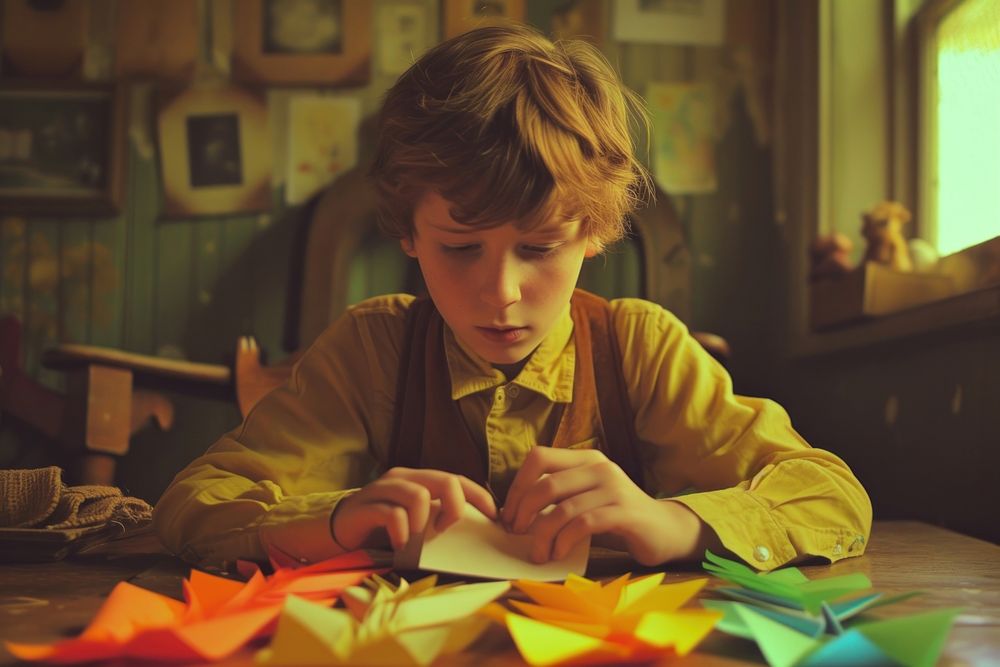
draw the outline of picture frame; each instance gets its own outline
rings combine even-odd
[[[475,28],[512,22],[525,22],[525,0],[443,0],[443,38],[448,39]]]
[[[417,2],[413,0],[397,0],[390,2],[384,2],[379,5],[376,15],[375,33],[381,37],[377,42],[376,70],[380,75],[396,77],[403,73],[433,44],[437,42],[438,21],[430,19],[425,3]]]
[[[725,11],[725,0],[617,0],[613,5],[613,36],[615,40],[625,42],[717,46],[722,44],[724,35]]]
[[[580,39],[588,41],[600,49],[604,47],[607,38],[606,5],[600,0],[570,0],[562,3],[553,9],[550,19],[550,33],[553,39],[557,40]]]
[[[373,0],[243,0],[235,5],[232,65],[233,76],[238,80],[275,85],[318,85],[341,86],[364,85],[371,77]]]
[[[2,7],[2,19],[0,23],[0,52],[2,56],[2,70],[5,77],[55,77],[68,79],[81,77],[88,40],[88,30],[92,9],[91,4],[85,0],[65,0],[61,2],[34,2],[30,0],[4,0]]]
[[[0,81],[0,211],[41,216],[103,217],[116,215],[121,211],[125,163],[125,96],[118,86],[75,82],[25,81]]]
[[[265,92],[232,85],[217,86],[201,86],[180,90],[163,86],[158,92],[157,125],[163,189],[163,213],[169,219],[268,211],[272,205],[270,149],[271,145]]]
[[[171,2],[127,2],[118,4],[115,40],[115,75],[120,78],[166,80],[179,82],[189,80],[194,76],[199,45],[198,41],[199,17],[197,0],[171,0]]]

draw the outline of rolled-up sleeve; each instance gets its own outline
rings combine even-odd
[[[330,515],[340,500],[367,482],[379,468],[381,455],[371,444],[384,441],[392,408],[394,376],[403,321],[396,302],[348,312],[327,329],[295,365],[287,382],[261,399],[238,428],[226,434],[176,476],[155,507],[153,524],[163,544],[191,562],[216,564],[241,558],[264,560],[271,546],[302,562],[315,562],[341,552],[330,531]]]
[[[616,301],[615,322],[623,353],[623,362],[649,484],[654,492],[686,505],[714,530],[726,548],[757,569],[768,570],[807,556],[820,556],[832,561],[863,553],[871,529],[872,511],[869,497],[846,463],[831,452],[811,447],[793,428],[786,411],[773,401],[734,394],[730,375],[690,336],[685,326],[665,309],[631,300]]]

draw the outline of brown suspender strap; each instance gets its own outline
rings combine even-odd
[[[456,402],[451,399],[451,388],[443,341],[444,322],[430,300],[420,298],[409,309],[397,384],[395,419],[387,467],[434,468],[462,474],[485,486],[488,476],[486,453],[475,443]],[[623,469],[640,488],[645,488],[638,452],[638,444],[622,368],[622,360],[614,330],[609,304],[601,297],[576,289],[571,303],[576,351],[573,399],[563,411],[552,447],[567,447],[596,435],[599,450]]]
[[[485,487],[488,480],[487,456],[475,442],[455,401],[451,399],[451,386],[443,339],[444,323],[430,299],[422,298],[415,301],[408,310],[406,330],[400,362],[396,396],[395,420],[386,467],[432,468],[464,475]]]
[[[611,310],[606,299],[576,288],[571,302],[576,348],[576,360],[573,401],[565,408],[552,447],[567,447],[593,434],[598,437],[598,448],[611,460],[618,464],[637,486],[644,488],[644,478],[638,453],[639,447],[626,386],[622,371],[622,359],[613,324]]]

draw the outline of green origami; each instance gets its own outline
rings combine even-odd
[[[725,614],[716,627],[721,631],[754,641],[771,667],[830,667],[840,665],[932,667],[943,649],[950,629],[961,609],[944,609],[881,620],[846,623],[863,611],[898,602],[918,594],[912,593],[886,598],[880,593],[869,593],[841,601],[837,598],[869,589],[872,584],[860,573],[812,581],[794,567],[758,574],[745,565],[706,552],[705,570],[741,587],[722,587],[714,589],[733,601],[702,600],[704,606]]]

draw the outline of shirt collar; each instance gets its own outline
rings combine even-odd
[[[535,350],[513,383],[541,394],[553,402],[568,403],[572,399],[575,368],[575,343],[572,336],[573,324],[568,303],[549,333]],[[500,386],[506,382],[504,375],[462,343],[449,327],[445,326],[444,342],[452,389],[452,400],[458,400],[470,394]]]

